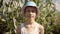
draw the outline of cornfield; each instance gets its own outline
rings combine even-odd
[[[40,13],[39,17],[36,18],[36,21],[42,25],[44,26],[44,30],[45,32],[43,33],[48,34],[60,34],[60,12],[57,12],[56,7],[55,9],[55,4],[51,1],[53,0],[0,0],[0,34],[16,34],[16,29],[19,24],[24,22],[25,19],[24,18],[22,15],[22,11],[21,10],[24,4],[28,1],[34,1],[37,5],[38,9],[39,7]]]

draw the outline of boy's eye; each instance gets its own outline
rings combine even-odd
[[[26,10],[29,11],[31,10]]]
[[[33,13],[36,11],[32,10]]]

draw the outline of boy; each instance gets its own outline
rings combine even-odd
[[[29,1],[24,5],[23,14],[26,19],[25,22],[20,24],[17,28],[17,34],[44,34],[44,27],[36,22],[35,19],[39,14],[39,12],[35,3],[31,1]]]

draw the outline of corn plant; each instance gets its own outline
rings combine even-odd
[[[59,16],[56,17],[56,13],[57,15],[56,11],[57,11],[55,7],[55,4],[51,1],[53,0],[24,0],[26,1],[20,0],[7,0],[9,1],[5,0],[7,1],[3,0],[0,0],[0,34],[16,34],[16,29],[19,24],[24,22],[25,19],[24,18],[22,15],[22,13],[21,9],[26,2],[29,1],[34,1],[37,5],[38,9],[39,7],[40,13],[40,14],[36,19],[37,22],[44,26],[45,30],[44,28],[45,32],[45,34],[59,34],[59,30],[60,32],[59,28],[56,27],[60,27],[56,24],[57,22],[58,21],[59,23],[58,19],[57,19]],[[56,32],[56,30],[57,30],[57,31]]]

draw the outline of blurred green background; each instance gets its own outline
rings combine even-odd
[[[55,5],[52,1],[53,0],[23,0],[25,1],[21,0],[0,0],[0,34],[16,34],[16,29],[19,24],[24,22],[25,19],[24,18],[22,15],[22,11],[21,10],[24,4],[28,1],[34,1],[37,5],[40,10],[40,14],[39,17],[36,18],[36,21],[42,25],[43,25],[45,29],[44,28],[45,32],[43,33],[48,34],[60,34],[60,12],[57,11]]]

